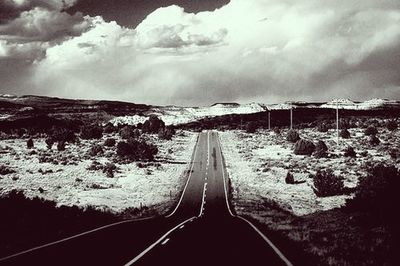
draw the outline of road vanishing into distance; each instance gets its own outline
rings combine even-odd
[[[151,218],[139,220],[129,220],[110,225],[14,255],[0,261],[0,265],[292,265],[289,261],[274,244],[249,221],[242,217],[236,216],[231,210],[228,199],[229,191],[229,185],[218,134],[212,131],[207,131],[199,133],[189,168],[189,175],[182,194],[174,210],[164,217]]]

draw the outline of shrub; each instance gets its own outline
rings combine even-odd
[[[385,165],[380,163],[372,166],[367,169],[367,175],[360,178],[359,184],[356,190],[355,196],[353,199],[347,200],[346,205],[349,208],[355,210],[360,210],[370,212],[376,218],[380,219],[382,218],[389,222],[394,222],[393,218],[397,216],[397,212],[393,208],[393,204],[399,201],[398,190],[400,186],[400,172],[394,165]]]
[[[388,121],[387,125],[387,129],[391,131],[393,131],[397,129],[398,127],[397,122],[395,120],[392,120]]]
[[[281,133],[281,131],[279,127],[274,127],[273,131],[276,135],[280,135]]]
[[[116,132],[116,128],[113,124],[109,122],[109,123],[106,124],[104,128],[104,133],[111,133]]]
[[[105,140],[104,145],[104,146],[109,147],[114,147],[116,143],[116,140],[113,138],[109,138]]]
[[[155,115],[151,115],[149,119],[145,121],[142,127],[142,131],[145,133],[158,133],[160,129],[165,127],[165,123]]]
[[[97,125],[91,125],[87,126],[83,126],[81,129],[81,131],[80,135],[82,139],[99,139],[101,138],[103,133],[103,129],[99,126]]]
[[[318,197],[325,197],[343,194],[344,190],[344,187],[343,178],[339,176],[334,175],[333,171],[330,169],[326,169],[328,170],[318,170],[316,174],[316,175],[313,176],[313,181],[314,187],[313,189],[315,193]]]
[[[27,148],[29,149],[34,148],[34,145],[32,137],[31,139],[30,137],[27,141]]]
[[[117,169],[116,165],[112,163],[108,163],[110,162],[106,163],[104,167],[103,168],[103,173],[105,173],[107,177],[112,178],[114,177],[114,173]]]
[[[297,131],[291,129],[290,131],[289,129],[287,136],[287,140],[294,143],[298,141],[299,139],[300,141],[300,137]]]
[[[295,184],[294,178],[293,174],[289,171],[288,172],[285,179],[286,184]]]
[[[7,175],[13,173],[14,173],[16,172],[12,169],[4,165],[0,165],[0,175]]]
[[[87,169],[87,170],[94,171],[101,170],[103,169],[103,165],[97,161],[95,160],[93,160],[91,164]]]
[[[327,132],[329,129],[328,125],[325,123],[319,123],[317,126],[317,130],[320,132]]]
[[[370,127],[366,128],[364,132],[366,136],[367,135],[368,136],[375,135],[379,132],[378,131],[375,126],[368,126]]]
[[[249,133],[255,133],[257,129],[257,124],[255,122],[251,121],[252,122],[247,123],[246,128],[246,132]]]
[[[375,146],[379,144],[380,142],[379,138],[376,137],[376,135],[371,135],[369,138],[369,144],[373,146]]]
[[[135,139],[131,139],[127,142],[119,142],[117,145],[117,154],[118,156],[132,160],[153,160],[155,155],[159,152],[156,146],[143,140],[140,141]]]
[[[322,158],[327,156],[328,147],[327,146],[324,141],[319,140],[316,145],[315,148],[314,156],[316,156],[318,158]]]
[[[129,139],[135,137],[133,130],[134,129],[130,126],[125,126],[119,131],[119,135],[120,135],[122,139]]]
[[[92,145],[89,151],[89,155],[91,156],[95,156],[100,155],[104,153],[103,149],[100,144],[96,144]]]
[[[353,148],[354,147],[348,146],[347,146],[344,151],[344,156],[347,157],[354,157],[352,158],[356,157],[356,153]]]
[[[339,135],[341,138],[348,139],[350,138],[350,132],[345,128],[343,129],[339,132]]]
[[[312,141],[301,139],[297,141],[294,148],[294,153],[297,155],[310,155],[314,152],[315,148],[315,146]]]
[[[174,133],[173,134],[173,130],[168,127],[167,127],[163,129],[160,129],[159,133],[158,131],[158,136],[160,139],[171,140]]]
[[[65,128],[57,127],[59,128],[53,127],[49,133],[48,136],[48,138],[52,139],[53,143],[56,142],[60,141],[69,142],[75,142],[76,140],[76,135],[72,130]]]
[[[51,149],[54,143],[54,140],[52,138],[48,137],[47,137],[45,141],[46,144],[48,149]]]
[[[392,159],[397,160],[395,159],[400,158],[400,150],[396,148],[393,148],[389,150],[389,154]]]
[[[65,142],[63,141],[59,141],[57,145],[57,150],[60,151],[64,151],[65,149]]]

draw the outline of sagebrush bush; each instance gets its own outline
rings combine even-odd
[[[142,130],[145,133],[158,133],[160,129],[165,127],[165,123],[159,118],[155,115],[151,115],[148,120],[147,120],[143,123]]]
[[[328,170],[318,170],[316,174],[313,177],[313,181],[314,187],[313,189],[315,193],[318,197],[325,197],[339,195],[343,194],[344,190],[344,185],[343,178],[339,176],[336,176],[331,169],[326,169]]]
[[[80,137],[83,139],[98,139],[102,138],[103,133],[103,129],[99,125],[95,125],[95,124],[93,125],[83,126],[81,129]]]
[[[400,150],[396,148],[393,148],[389,150],[389,154],[392,159],[397,160],[395,159],[400,158]]]
[[[174,134],[173,130],[171,128],[167,127],[165,128],[163,128],[159,130],[158,135],[158,136],[160,139],[171,140]]]
[[[317,126],[317,130],[320,132],[328,132],[329,128],[327,124],[325,123],[319,123]]]
[[[75,142],[77,138],[75,132],[67,128],[57,127],[53,127],[49,133],[48,136],[48,138],[52,139],[53,143],[56,142],[62,141],[65,142],[71,142],[69,143]]]
[[[57,150],[60,151],[64,151],[65,149],[65,145],[67,144],[63,141],[59,141],[57,144]]]
[[[298,141],[299,139],[300,141],[300,138],[299,133],[295,130],[291,129],[290,131],[289,129],[287,136],[287,140],[294,143]]]
[[[381,143],[380,142],[380,141],[378,137],[375,136],[377,135],[370,135],[369,140],[369,144],[373,146],[375,146]]]
[[[280,135],[281,133],[281,131],[279,127],[275,127],[274,126],[273,131],[276,135]]]
[[[110,122],[108,123],[104,126],[104,133],[111,133],[116,132],[117,128],[111,123]]]
[[[51,149],[54,143],[55,142],[53,138],[49,137],[48,136],[45,140],[46,145],[48,149]]]
[[[322,158],[327,156],[328,147],[327,146],[324,141],[320,140],[319,140],[315,146],[314,156],[318,158]]]
[[[253,121],[252,121],[246,124],[246,132],[249,133],[255,133],[257,129],[257,124]]]
[[[378,131],[375,126],[369,126],[365,129],[364,134],[368,136],[375,135],[379,132]]]
[[[350,137],[350,132],[345,128],[343,129],[339,132],[339,136],[344,139],[349,139]]]
[[[114,147],[116,143],[116,140],[113,138],[109,138],[105,140],[104,145],[104,146],[109,147]]]
[[[387,123],[387,129],[391,131],[397,130],[398,126],[397,122],[394,120],[389,120]]]
[[[16,173],[15,172],[14,170],[10,168],[5,165],[0,165],[0,175],[7,175],[12,173]]]
[[[97,144],[93,144],[89,150],[89,155],[92,156],[102,155],[104,152],[104,151],[101,145]]]
[[[356,157],[356,153],[353,147],[349,146],[347,146],[344,151],[344,156],[347,157],[354,157],[352,158]]]
[[[288,172],[285,179],[285,183],[288,184],[295,184],[295,182],[293,174],[289,171]]]
[[[119,132],[120,137],[123,139],[127,139],[134,138],[135,136],[134,132],[134,128],[131,126],[124,126]]]
[[[315,147],[314,143],[308,140],[300,139],[295,144],[294,149],[294,153],[297,155],[310,155],[314,152],[315,148]]]
[[[29,138],[27,141],[27,148],[29,149],[34,148],[34,143],[32,138]]]
[[[116,165],[113,163],[109,163],[109,162],[105,164],[103,168],[103,173],[105,173],[107,177],[112,178],[114,177],[114,173],[117,169]]]
[[[154,145],[143,140],[142,140],[131,139],[126,142],[122,141],[117,144],[117,155],[123,158],[126,158],[132,160],[153,160],[155,155],[158,153],[158,148]]]
[[[394,222],[398,214],[394,207],[399,201],[399,195],[398,190],[400,186],[400,171],[393,165],[387,165],[380,163],[367,168],[367,175],[360,178],[359,183],[356,190],[355,197],[352,199],[347,200],[346,205],[349,208],[355,210],[360,210],[369,212],[377,219],[383,219],[387,222],[392,223]]]

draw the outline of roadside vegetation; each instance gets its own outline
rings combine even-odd
[[[400,133],[398,129],[399,119],[362,118],[354,117],[341,120],[338,145],[334,121],[325,119],[317,123],[296,125],[291,131],[284,127],[275,127],[270,130],[259,128],[254,132],[247,129],[221,132],[221,141],[231,182],[232,200],[236,212],[253,220],[270,235],[284,250],[292,252],[294,262],[303,262],[304,256],[293,250],[305,250],[311,265],[395,265],[395,241],[398,241],[396,225],[399,221],[394,210],[400,178]]]

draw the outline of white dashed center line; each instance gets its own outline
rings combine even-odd
[[[169,240],[169,238],[166,238],[161,244],[161,245],[165,245]]]

